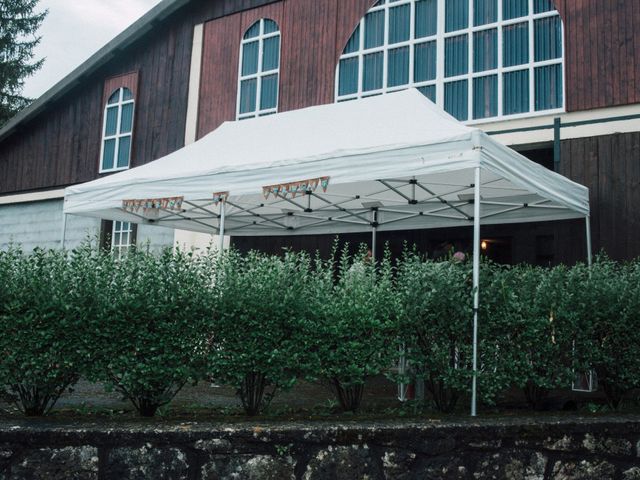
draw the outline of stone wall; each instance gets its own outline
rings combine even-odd
[[[546,417],[541,419],[426,421],[422,423],[374,422],[287,424],[252,424],[228,425],[197,423],[164,424],[158,423],[76,425],[27,421],[0,423],[0,479],[88,480],[93,479],[227,479],[270,480],[297,479],[312,480],[335,479],[505,479],[524,480],[547,479],[566,480],[570,479],[629,480],[640,479],[640,417],[556,420]]]

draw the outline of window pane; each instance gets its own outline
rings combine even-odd
[[[367,14],[365,18],[365,48],[367,49],[377,47],[383,45],[384,41],[385,19],[385,11],[375,11]]]
[[[383,84],[383,63],[384,57],[382,52],[371,54],[364,56],[363,79],[363,91],[368,91],[382,88]]]
[[[535,20],[534,26],[535,46],[535,61],[541,61],[558,58],[562,57],[561,30],[561,24],[559,16]]]
[[[497,75],[491,75],[491,76],[476,78],[473,81],[474,96],[473,101],[473,119],[479,119],[497,116],[498,111],[498,88]]]
[[[359,24],[355,31],[347,43],[343,52],[343,54],[353,53],[358,51],[360,46],[360,26]]]
[[[260,110],[269,109],[276,108],[277,104],[278,86],[278,74],[266,76],[262,78]]]
[[[256,79],[252,79],[248,80],[241,81],[240,111],[241,114],[250,112],[254,112],[256,109],[257,82]]]
[[[466,28],[469,26],[469,0],[445,0],[445,31],[450,32]]]
[[[478,72],[497,68],[497,42],[498,40],[497,29],[492,29],[474,33],[474,71]]]
[[[130,133],[132,130],[133,118],[134,104],[130,103],[122,106],[120,133]]]
[[[260,21],[259,21],[255,23],[245,32],[244,39],[248,39],[256,37],[260,34]]]
[[[280,35],[279,36],[271,37],[264,40],[263,65],[262,69],[264,72],[272,70],[278,69],[279,65]]]
[[[445,76],[450,77],[468,73],[468,62],[469,58],[468,49],[468,37],[467,34],[458,36],[445,39]]]
[[[259,41],[248,43],[243,46],[242,71],[242,76],[251,75],[257,73],[258,69],[259,45]]]
[[[445,110],[457,119],[463,121],[468,119],[468,84],[467,80],[462,80],[445,84]]]
[[[555,10],[555,8],[552,0],[534,0],[534,13],[541,13]]]
[[[120,96],[120,89],[119,89],[110,96],[108,102],[109,105],[113,104],[118,103]]]
[[[433,80],[436,78],[436,54],[437,50],[435,41],[415,45],[414,76],[414,81],[419,82]]]
[[[117,167],[120,168],[128,167],[129,163],[130,152],[131,144],[131,136],[126,136],[124,137],[120,137],[119,142],[118,154]]]
[[[434,35],[437,33],[437,0],[418,0],[415,5],[415,38],[422,38]]]
[[[104,142],[104,147],[102,169],[107,170],[114,168],[114,158],[116,141],[115,139],[111,139]]]
[[[127,88],[123,88],[123,96],[122,100],[125,101],[131,100],[133,99],[133,95],[131,91]]]
[[[506,67],[524,64],[529,62],[529,23],[520,23],[504,27],[503,32],[503,66]]]
[[[528,15],[529,11],[529,0],[503,0],[503,19],[507,20]]]
[[[505,73],[503,77],[503,105],[504,115],[508,115],[527,112],[529,111],[529,70],[522,70],[514,72]]]
[[[401,6],[389,9],[389,43],[392,44],[409,40],[410,30],[411,5],[407,4]]]
[[[436,89],[435,85],[433,85],[429,86],[419,87],[418,90],[430,100],[435,103],[436,101]]]
[[[549,66],[541,67],[535,69],[535,105],[536,111],[559,108],[561,108],[563,99],[562,86],[562,66],[558,64]]]
[[[388,57],[388,86],[391,87],[409,84],[409,46],[405,47],[389,50]]]
[[[269,19],[265,19],[264,22],[264,34],[268,34],[277,32],[279,29],[278,30],[278,25],[274,21]]]
[[[117,127],[118,107],[111,107],[107,109],[106,117],[105,136],[111,136],[116,135],[117,131]]]
[[[342,96],[357,93],[358,87],[359,59],[355,57],[353,58],[345,59],[340,61],[339,74],[339,95]]]
[[[474,0],[474,25],[476,26],[483,25],[496,22],[498,14],[497,3],[498,0]]]

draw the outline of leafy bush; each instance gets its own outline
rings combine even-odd
[[[578,265],[571,270],[568,279],[571,301],[567,303],[564,314],[568,317],[575,317],[577,326],[575,333],[576,346],[575,353],[578,362],[594,369],[598,376],[598,380],[606,395],[610,407],[616,409],[620,407],[624,395],[631,390],[640,386],[640,299],[640,269],[639,264],[622,265],[600,256],[591,268],[584,265]]]
[[[108,254],[96,256],[94,267],[97,272],[93,300],[98,306],[96,315],[89,320],[91,335],[86,340],[90,342],[94,364],[90,372],[93,379],[104,382],[109,389],[114,389],[132,402],[141,416],[153,416],[159,407],[168,404],[187,382],[195,383],[203,375],[204,359],[204,335],[211,311],[209,290],[211,286],[208,257],[195,257],[188,253],[167,249],[158,254],[136,248],[121,258]]]
[[[470,389],[472,370],[472,287],[471,264],[455,261],[436,262],[425,260],[418,255],[409,253],[400,261],[397,283],[401,307],[398,325],[401,339],[405,345],[407,358],[416,378],[423,379],[437,409],[443,412],[452,411],[461,395]]]
[[[33,253],[27,254],[14,246],[5,251],[0,251],[0,277],[2,284],[0,291],[0,384],[5,398],[29,416],[44,415],[52,409],[61,395],[76,383],[86,364],[87,356],[80,347],[83,328],[81,309],[77,309],[77,272],[83,264],[78,259],[70,260],[66,254],[58,251],[36,249]]]
[[[243,256],[232,250],[222,258],[218,266],[216,277],[215,319],[211,327],[211,336],[214,340],[209,355],[209,373],[214,381],[234,386],[245,410],[248,415],[257,415],[268,405],[278,390],[290,388],[295,384],[297,377],[307,370],[309,344],[311,279],[310,270],[310,260],[307,255],[288,252],[281,258],[253,252]]]
[[[482,334],[488,339],[495,339],[495,372],[497,383],[506,387],[514,385],[523,390],[530,407],[539,408],[551,389],[567,387],[573,379],[573,361],[572,357],[575,327],[575,318],[561,315],[562,310],[568,299],[565,286],[567,270],[564,266],[551,269],[530,266],[504,267],[493,266],[491,281],[484,291],[483,299],[484,303],[483,311],[488,312]]]
[[[397,310],[397,302],[394,289],[391,261],[388,254],[378,266],[366,256],[366,250],[362,249],[356,258],[350,257],[346,246],[337,268],[333,261],[318,263],[317,284],[314,311],[321,313],[315,316],[316,322],[313,329],[317,354],[315,374],[328,382],[343,410],[355,412],[360,407],[367,378],[381,374],[391,366],[392,359],[396,357],[395,317]],[[334,272],[339,278],[334,283]]]

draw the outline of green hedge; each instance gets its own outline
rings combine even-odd
[[[442,412],[452,411],[460,398],[469,394],[472,375],[472,262],[457,257],[439,263],[409,252],[395,263],[387,256],[375,265],[364,249],[351,256],[346,249],[326,260],[290,251],[278,257],[253,252],[243,256],[234,250],[219,258],[214,252],[199,256],[169,249],[156,254],[140,247],[119,259],[88,244],[72,252],[36,250],[28,254],[16,247],[0,252],[0,392],[27,415],[45,415],[81,376],[100,383],[129,399],[141,415],[150,416],[173,399],[185,384],[206,381],[235,387],[242,406],[250,416],[262,412],[277,392],[291,387],[300,379],[328,385],[343,411],[358,411],[367,379],[383,374],[400,381],[424,380],[430,401]],[[520,388],[533,409],[539,407],[550,390],[569,387],[576,373],[594,369],[611,407],[618,409],[625,394],[640,385],[640,262],[620,264],[603,257],[588,266],[544,268],[529,266],[504,267],[487,262],[482,264],[478,385],[481,402],[492,405],[507,388]],[[392,368],[402,351],[411,368],[400,376]]]

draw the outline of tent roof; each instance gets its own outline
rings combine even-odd
[[[588,192],[586,188],[531,161],[494,140],[478,129],[462,125],[414,89],[392,94],[293,111],[255,119],[226,123],[200,140],[154,162],[67,189],[65,197],[65,213],[154,224],[189,230],[217,233],[220,209],[215,193],[229,192],[226,207],[226,232],[230,235],[291,235],[366,231],[371,228],[370,210],[377,208],[379,230],[434,228],[472,224],[473,208],[469,196],[473,191],[475,167],[480,167],[482,174],[482,223],[506,223],[566,219],[583,217],[589,214]],[[270,187],[268,199],[264,196],[266,186],[281,186],[276,195]],[[154,198],[162,208],[143,208]],[[159,200],[180,197],[177,204]],[[326,191],[318,180],[328,177]],[[124,206],[124,200],[136,200]]]

